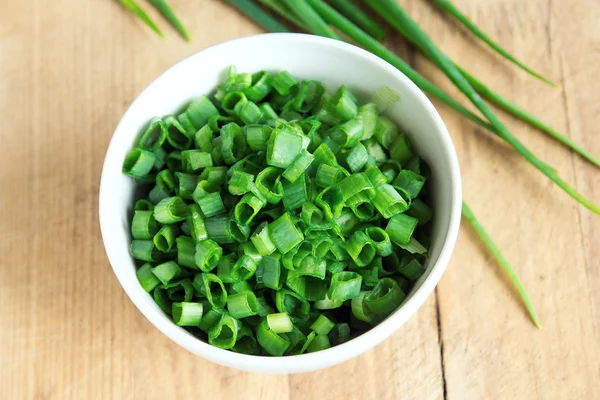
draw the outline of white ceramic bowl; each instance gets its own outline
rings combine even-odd
[[[195,53],[167,70],[146,88],[133,102],[118,125],[108,148],[101,179],[99,206],[101,230],[107,255],[118,279],[131,300],[149,321],[177,344],[206,359],[230,367],[254,372],[285,373],[305,372],[331,366],[363,353],[391,335],[415,313],[434,289],[446,268],[457,238],[461,211],[461,181],[456,153],[446,127],[430,101],[409,79],[388,63],[360,48],[338,41],[309,35],[293,34],[264,34],[225,42]],[[122,162],[141,131],[152,117],[174,112],[199,95],[208,93],[221,81],[230,65],[236,65],[239,71],[247,72],[288,70],[293,76],[321,81],[332,91],[343,83],[364,102],[379,86],[386,85],[400,94],[400,100],[385,113],[407,132],[416,150],[428,163],[431,169],[430,185],[432,189],[434,214],[432,245],[426,273],[419,279],[401,307],[373,329],[343,344],[320,352],[279,358],[243,355],[210,346],[171,322],[139,284],[136,278],[134,263],[128,252],[131,238],[129,229],[136,188],[133,180],[121,173]]]

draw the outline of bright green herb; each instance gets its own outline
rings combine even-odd
[[[329,2],[345,16],[351,20],[367,33],[379,41],[383,40],[385,36],[385,31],[373,20],[350,0],[329,0]]]
[[[389,119],[382,116],[376,103],[359,104],[351,89],[343,86],[329,96],[320,82],[297,79],[286,71],[275,72],[239,73],[231,67],[226,82],[217,89],[222,92],[214,100],[204,95],[195,100],[177,117],[154,118],[142,134],[142,139],[124,160],[123,171],[135,179],[153,176],[147,200],[137,200],[132,220],[131,256],[145,263],[136,272],[141,285],[177,325],[206,332],[209,344],[241,353],[280,356],[322,350],[349,340],[383,319],[399,306],[415,281],[425,272],[426,249],[413,235],[428,237],[431,209],[427,204],[425,176],[419,173],[426,165],[413,154],[408,138]],[[248,112],[249,96],[262,104]],[[157,165],[155,153],[163,151],[165,161]],[[378,133],[378,126],[385,126],[385,132]]]
[[[445,10],[449,14],[457,20],[476,36],[495,51],[528,73],[537,78],[553,86],[557,87],[556,83],[553,82],[534,71],[519,61],[494,41],[455,6],[449,0],[431,0],[436,4]]]
[[[164,36],[160,29],[155,23],[137,3],[133,0],[118,0],[120,4],[121,4],[131,12],[139,18],[149,27],[160,36],[164,38]]]
[[[289,32],[289,29],[267,14],[266,14],[257,6],[252,2],[248,0],[225,0],[230,4],[247,16],[258,23],[262,27],[271,32]]]
[[[472,210],[468,207],[466,203],[463,203],[462,209],[463,215],[477,233],[481,238],[483,242],[496,259],[503,270],[508,276],[520,295],[529,314],[537,327],[541,329],[541,323],[529,296],[524,287],[520,279],[508,261],[504,256],[491,238],[476,218]]]
[[[185,28],[179,19],[165,0],[150,0],[151,2],[160,12],[177,30],[185,40],[189,42],[191,40]]]

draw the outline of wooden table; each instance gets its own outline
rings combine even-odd
[[[160,19],[168,38],[162,41],[111,0],[73,1],[5,0],[0,3],[0,222],[0,386],[3,399],[182,398],[243,399],[599,399],[600,391],[600,218],[579,206],[505,145],[436,101],[459,153],[466,199],[520,274],[542,318],[544,330],[535,330],[510,285],[470,228],[464,223],[451,263],[437,290],[413,318],[392,337],[360,357],[324,371],[291,376],[274,376],[245,373],[212,364],[179,348],[142,317],[119,286],[104,254],[97,218],[99,177],[106,147],[123,112],[138,93],[172,63],[206,46],[262,31],[219,0],[172,0],[172,5],[184,19],[195,41],[187,45]],[[490,85],[600,156],[600,113],[598,67],[600,60],[600,2],[593,0],[455,0],[457,5],[515,54],[562,85],[554,90],[508,65],[424,0],[401,0],[442,49]],[[501,113],[503,120],[524,143],[553,165],[585,195],[600,204],[600,172],[539,132]],[[441,74],[390,31],[388,45],[423,74],[464,101]]]

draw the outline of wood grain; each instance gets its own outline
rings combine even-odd
[[[600,399],[600,219],[576,204],[507,147],[437,102],[460,156],[465,197],[520,274],[542,318],[544,330],[535,330],[510,286],[468,226],[464,224],[452,261],[436,292],[410,321],[388,340],[356,359],[323,371],[291,376],[250,374],[221,367],[185,352],[153,328],[131,304],[116,280],[104,254],[97,218],[97,194],[103,157],[113,131],[127,105],[157,75],[179,59],[211,44],[262,31],[219,0],[171,0],[172,5],[183,17],[195,42],[187,44],[162,22],[167,38],[160,40],[112,0],[73,1],[7,0],[0,3],[0,146],[0,246],[2,278],[0,284],[0,385],[3,399],[136,398],[144,399],[195,398],[227,399],[242,395],[248,399],[523,399]],[[597,65],[600,61],[600,4],[593,0],[556,1],[548,0],[455,0],[456,5],[519,57],[562,85],[556,90],[535,81],[496,56],[424,0],[402,0],[403,4],[446,53],[494,88],[600,155]],[[600,203],[600,172],[535,130],[501,113],[504,121],[522,141],[596,203]],[[433,66],[390,32],[387,44],[429,78],[462,100],[461,96]]]

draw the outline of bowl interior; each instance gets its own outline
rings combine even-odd
[[[208,48],[185,59],[169,69],[147,87],[131,105],[116,129],[106,156],[100,191],[100,222],[108,256],[117,276],[125,290],[143,314],[164,333],[189,350],[210,360],[241,369],[269,372],[296,372],[320,368],[340,362],[370,348],[389,335],[412,315],[434,288],[444,270],[455,241],[460,213],[460,180],[456,155],[449,136],[439,116],[429,101],[409,80],[388,64],[367,52],[342,42],[307,35],[289,34],[268,34],[239,39]],[[129,224],[137,188],[132,180],[121,173],[122,162],[151,117],[177,112],[198,95],[209,93],[224,77],[230,64],[237,66],[238,70],[246,72],[287,70],[295,77],[320,81],[331,91],[344,84],[364,103],[378,88],[385,85],[400,94],[400,100],[387,110],[386,115],[396,123],[408,134],[417,153],[425,159],[431,168],[430,186],[434,211],[432,242],[426,273],[421,277],[401,307],[375,328],[345,344],[317,353],[278,359],[242,355],[214,348],[193,337],[186,331],[174,325],[137,283],[134,264],[128,252],[130,241]]]

